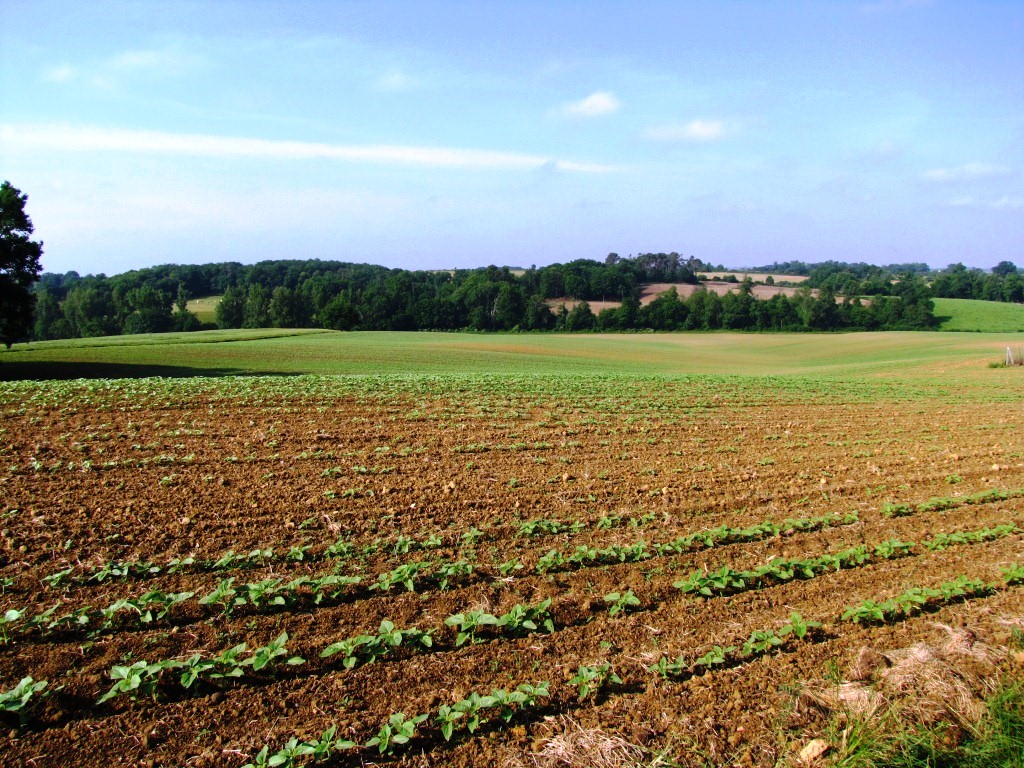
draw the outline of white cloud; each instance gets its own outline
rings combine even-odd
[[[49,68],[43,75],[43,79],[48,82],[57,83],[65,83],[69,82],[75,78],[77,73],[75,69],[69,65],[65,64]]]
[[[374,82],[374,86],[377,90],[384,91],[401,91],[406,90],[414,86],[416,81],[411,77],[403,72],[398,70],[393,70],[381,76]]]
[[[424,147],[393,145],[343,145],[285,140],[277,140],[92,127],[74,127],[63,125],[5,125],[0,125],[0,143],[7,149],[18,147],[29,150],[163,154],[225,158],[256,158],[290,160],[329,160],[443,168],[516,170],[537,168],[553,161],[558,170],[590,173],[604,173],[620,170],[614,166],[554,159],[547,157],[511,152],[445,147]]]
[[[601,91],[592,94],[580,100],[565,105],[562,110],[565,115],[576,117],[595,117],[610,114],[620,110],[621,102],[610,92]]]
[[[1011,174],[1010,167],[978,162],[972,162],[960,166],[943,168],[936,168],[925,171],[922,176],[926,181],[939,182],[969,181],[1006,176]]]
[[[953,198],[947,202],[948,207],[981,209],[987,209],[999,211],[1008,210],[1024,210],[1024,197],[1011,196],[1005,195],[999,198],[991,200],[981,200],[977,198],[968,196],[961,196]]]
[[[1024,209],[1024,197],[1004,196],[996,200],[992,201],[988,206],[995,210],[1020,210]]]
[[[642,132],[641,137],[653,141],[673,143],[678,142],[704,142],[717,140],[723,138],[729,131],[728,126],[721,120],[696,119],[684,124],[674,123],[649,127]]]

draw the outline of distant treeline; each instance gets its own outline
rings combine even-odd
[[[1021,301],[1022,276],[1006,261],[990,273],[955,265],[939,273],[917,264],[882,267],[863,264],[786,262],[749,271],[810,275],[795,295],[756,300],[749,279],[724,296],[699,288],[685,301],[674,290],[643,307],[639,301],[641,285],[652,283],[698,284],[697,274],[725,270],[673,252],[622,257],[613,253],[602,261],[582,260],[523,270],[493,267],[448,271],[416,271],[334,261],[282,260],[253,264],[164,265],[111,276],[44,273],[37,285],[34,336],[37,340],[212,328],[320,327],[344,330],[519,330],[523,331],[636,330],[909,330],[935,327],[931,297],[947,296]],[[190,298],[222,294],[216,312],[217,324],[203,324],[186,306]],[[593,314],[589,301],[616,301],[622,305]],[[550,309],[556,299],[567,299],[572,307]]]
[[[924,263],[912,263],[881,266],[860,263],[852,264],[830,261],[811,265],[797,261],[771,264],[750,271],[773,273],[777,275],[806,275],[809,279],[803,284],[816,288],[829,287],[836,295],[848,296],[894,295],[898,288],[897,281],[899,277],[907,274],[923,277],[927,282],[934,298],[957,298],[1019,303],[1024,302],[1024,277],[1012,262],[1002,261],[989,271],[966,267],[958,262],[940,270],[932,270]]]

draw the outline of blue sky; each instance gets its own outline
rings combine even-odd
[[[47,271],[110,274],[156,264],[285,258],[327,258],[413,268],[543,264],[622,253],[672,251],[735,267],[792,259],[992,265],[1005,259],[1024,264],[1024,1],[868,0],[861,2],[390,2],[262,1],[63,2],[0,0],[0,176],[26,192]]]

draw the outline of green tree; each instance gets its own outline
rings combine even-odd
[[[244,289],[233,286],[229,286],[216,306],[215,315],[218,327],[224,329],[241,328],[244,320],[246,300],[246,293]]]
[[[0,341],[9,348],[14,342],[28,338],[33,326],[33,311],[35,300],[31,288],[41,271],[42,242],[35,242],[29,238],[35,231],[30,218],[24,210],[28,197],[5,180],[0,187]]]
[[[128,291],[126,295],[126,301],[131,311],[125,320],[123,328],[123,334],[158,333],[169,331],[172,325],[171,307],[172,303],[170,295],[162,291],[156,290],[147,284],[135,289]]]
[[[271,291],[262,284],[256,283],[249,286],[245,302],[242,327],[250,329],[270,327],[270,318],[269,311],[271,299]]]
[[[36,302],[34,312],[34,325],[33,338],[38,341],[66,338],[71,335],[71,329],[64,317],[63,312],[57,299],[50,291],[44,289],[37,292]]]
[[[596,318],[593,313],[589,303],[586,301],[580,301],[569,311],[564,323],[564,330],[572,332],[594,329]]]
[[[190,295],[185,283],[181,282],[178,285],[177,297],[175,303],[175,308],[172,318],[172,329],[176,331],[195,331],[200,329],[201,324],[196,314],[187,309],[187,305]]]

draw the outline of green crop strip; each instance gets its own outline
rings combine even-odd
[[[811,579],[828,572],[864,566],[877,562],[915,555],[916,543],[887,540],[872,546],[862,545],[846,549],[837,553],[802,559],[778,558],[754,569],[738,571],[726,565],[712,571],[696,571],[686,578],[673,583],[684,594],[708,598],[734,594],[797,580]],[[962,534],[958,542],[951,542],[947,533],[921,543],[923,549],[930,550],[953,545],[992,541],[1021,531],[1014,523]],[[942,542],[942,547],[936,545],[937,540]]]

